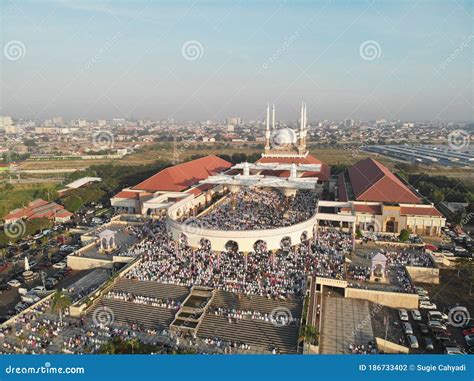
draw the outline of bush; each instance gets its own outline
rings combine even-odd
[[[409,240],[411,232],[407,229],[402,229],[399,236],[399,240],[402,242],[405,242]]]

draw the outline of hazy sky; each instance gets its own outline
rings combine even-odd
[[[300,1],[162,1],[128,0],[104,1],[80,0],[55,0],[17,1],[1,0],[1,114],[21,118],[48,118],[59,114],[67,118],[85,118],[90,119],[119,117],[215,120],[234,115],[249,119],[263,118],[267,101],[276,103],[277,119],[296,120],[301,100],[308,102],[308,120],[334,119],[473,120],[473,71],[474,55],[473,6],[471,1]]]

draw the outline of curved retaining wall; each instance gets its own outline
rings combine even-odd
[[[210,240],[212,251],[224,251],[227,241],[236,241],[239,247],[239,251],[248,252],[253,251],[255,242],[259,240],[265,241],[269,250],[279,250],[282,237],[290,237],[292,245],[301,243],[301,235],[305,232],[308,238],[313,238],[313,230],[317,217],[316,213],[313,217],[305,221],[291,226],[273,229],[255,230],[216,230],[190,226],[172,219],[168,216],[167,223],[170,232],[174,240],[179,240],[181,233],[187,236],[189,246],[196,248],[200,246],[200,240],[203,238]]]

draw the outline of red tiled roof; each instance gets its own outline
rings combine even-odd
[[[73,216],[73,213],[70,212],[64,209],[62,210],[61,210],[56,213],[56,217],[64,218],[65,217],[69,217]]]
[[[353,191],[356,200],[363,201],[372,201],[396,203],[421,203],[420,198],[413,193],[404,183],[382,164],[371,158],[367,158],[358,162],[349,168],[348,172]]]
[[[355,204],[354,207],[355,211],[359,213],[368,213],[372,214],[381,215],[382,214],[380,205],[367,205]]]
[[[193,188],[186,191],[186,193],[191,193],[197,196],[208,190],[213,188],[215,186],[212,184],[201,184],[198,186]]]
[[[14,210],[4,217],[5,220],[27,219],[28,220],[39,218],[53,218],[61,213],[64,218],[65,213],[69,213],[72,217],[72,213],[65,210],[63,206],[53,202],[49,202],[41,199],[37,199],[29,203],[27,207],[19,209]]]
[[[116,198],[133,199],[138,199],[139,195],[138,197],[139,193],[138,192],[126,191],[122,191],[120,192],[113,197]]]
[[[320,164],[322,169],[318,172],[305,172],[301,177],[318,177],[319,180],[324,181],[328,181],[330,177],[330,167],[313,156],[309,154],[304,157],[261,157],[256,163],[267,163],[290,164]],[[274,171],[273,175],[281,177],[289,177],[289,171]]]
[[[344,174],[342,173],[341,172],[338,176],[338,197],[340,201],[348,201],[348,198],[347,191],[345,183]]]
[[[400,214],[403,215],[408,215],[429,216],[433,216],[442,217],[442,215],[434,206],[420,207],[406,207],[402,206],[400,209]]]
[[[228,162],[214,155],[210,155],[205,157],[194,160],[174,166],[165,169],[145,180],[131,189],[138,190],[144,190],[152,192],[159,191],[175,191],[179,192],[184,190],[211,176],[229,169],[232,165]]]

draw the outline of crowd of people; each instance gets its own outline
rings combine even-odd
[[[400,251],[381,251],[387,258],[387,264],[391,266],[404,266],[408,265],[418,267],[433,267],[433,262],[429,255],[425,253],[421,250],[404,250]]]
[[[295,319],[287,320],[290,318],[286,316],[284,318],[267,313],[263,313],[259,311],[252,310],[236,309],[232,309],[220,307],[210,307],[209,312],[210,313],[216,316],[222,316],[227,318],[230,324],[234,321],[241,320],[257,320],[271,323],[275,325],[288,325],[297,323],[299,319]],[[282,319],[288,319],[284,321]]]
[[[192,225],[204,226],[212,229],[227,230],[254,230],[275,228],[289,226],[307,220],[314,214],[317,200],[317,192],[309,190],[298,190],[295,196],[286,197],[278,190],[268,190],[259,188],[251,189],[241,189],[235,194],[228,195],[226,199],[197,220],[189,222]]]
[[[344,256],[352,247],[350,235],[337,231],[322,231],[315,240],[308,240],[292,248],[288,251],[283,250],[273,251],[266,250],[265,245],[257,245],[254,251],[247,254],[231,250],[217,253],[211,252],[209,245],[204,242],[199,249],[193,249],[184,242],[174,242],[166,231],[164,224],[158,221],[153,229],[154,233],[131,250],[128,255],[142,255],[141,262],[126,274],[126,278],[174,284],[183,286],[202,285],[236,293],[260,295],[272,298],[302,296],[305,290],[307,275],[344,279]]]
[[[378,353],[376,345],[370,341],[366,344],[368,345],[351,343],[349,346],[349,351],[350,349],[351,354],[376,354]]]
[[[169,299],[163,300],[163,299],[150,296],[137,295],[129,292],[121,291],[110,291],[103,297],[107,299],[112,299],[125,301],[137,304],[147,305],[151,306],[164,308],[176,310],[180,308],[180,302]]]
[[[355,280],[361,282],[365,282],[369,280],[370,278],[370,274],[371,272],[369,267],[360,265],[351,264],[348,268],[347,271],[347,279],[350,279]]]

